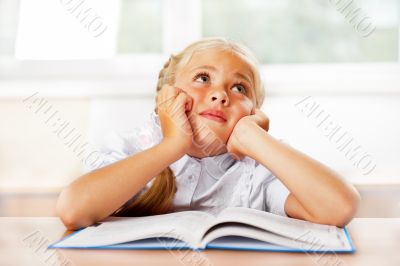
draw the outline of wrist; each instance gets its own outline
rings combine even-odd
[[[257,155],[257,152],[259,149],[260,142],[262,142],[268,133],[262,128],[258,125],[254,123],[249,123],[248,127],[243,127],[241,134],[236,135],[242,149],[243,150],[241,152],[245,155],[250,157],[254,159]]]
[[[160,146],[162,146],[163,150],[172,155],[174,159],[178,159],[185,155],[187,151],[186,147],[178,140],[167,138],[165,138],[161,141]]]

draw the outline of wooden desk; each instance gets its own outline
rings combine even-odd
[[[0,237],[0,265],[117,265],[231,265],[294,265],[298,266],[305,265],[360,265],[364,266],[371,265],[380,265],[384,266],[395,265],[400,265],[400,218],[356,218],[347,226],[358,251],[354,254],[307,254],[283,253],[209,250],[198,252],[187,250],[170,251],[166,250],[146,250],[142,251],[134,250],[61,250],[46,249],[47,245],[72,232],[66,230],[61,222],[56,217],[0,217],[1,230]]]

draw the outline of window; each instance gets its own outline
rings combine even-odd
[[[245,1],[233,0],[225,0],[219,1],[203,0],[203,36],[227,36],[234,39],[243,41],[255,51],[262,63],[320,63],[343,62],[395,62],[399,60],[399,18],[400,2],[395,0],[376,1],[372,0],[362,1],[322,1],[300,0],[264,1],[254,0]]]
[[[17,31],[18,14],[19,2],[18,0],[0,0],[0,56],[5,55],[12,55],[14,52],[16,31]]]
[[[295,63],[399,62],[399,22],[400,2],[396,0],[377,1],[373,0],[357,1],[350,0],[332,1],[292,0],[272,1],[250,0],[246,1],[234,0],[187,0],[121,0],[115,2],[119,7],[118,27],[116,36],[110,34],[110,38],[114,38],[116,54],[120,56],[136,54],[168,54],[174,51],[173,47],[182,47],[196,38],[214,36],[225,36],[245,43],[256,52],[261,62],[270,64]],[[20,0],[0,0],[0,55],[14,55]]]
[[[161,0],[123,0],[121,6],[119,28],[117,49],[119,54],[146,53],[162,53],[162,9]]]

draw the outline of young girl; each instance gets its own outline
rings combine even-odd
[[[200,210],[215,213],[228,206],[240,206],[262,210],[285,216],[341,227],[347,224],[355,214],[361,197],[354,187],[323,165],[277,140],[268,133],[269,119],[259,110],[265,97],[257,62],[249,50],[241,45],[221,38],[209,38],[194,43],[176,55],[171,57],[160,72],[157,88],[156,107],[148,122],[141,128],[112,140],[102,151],[106,159],[104,165],[85,174],[63,190],[58,199],[57,211],[66,227],[73,230],[88,226],[111,215],[128,216],[151,215],[187,210]]]

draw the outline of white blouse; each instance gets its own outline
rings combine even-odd
[[[284,205],[290,191],[266,168],[251,158],[247,157],[239,161],[234,160],[227,152],[216,156],[201,158],[201,159],[185,155],[169,166],[176,177],[177,191],[173,200],[173,207],[175,211],[194,210],[200,210],[216,214],[224,208],[234,206],[246,207],[266,211],[280,215],[287,216],[284,210]],[[102,166],[112,163],[147,149],[161,142],[163,137],[158,115],[153,111],[145,124],[128,132],[122,132],[108,136],[105,143],[99,149],[104,161]],[[128,204],[146,191],[152,184],[154,177],[142,190],[131,198],[126,204]],[[87,168],[88,172],[96,168]]]

